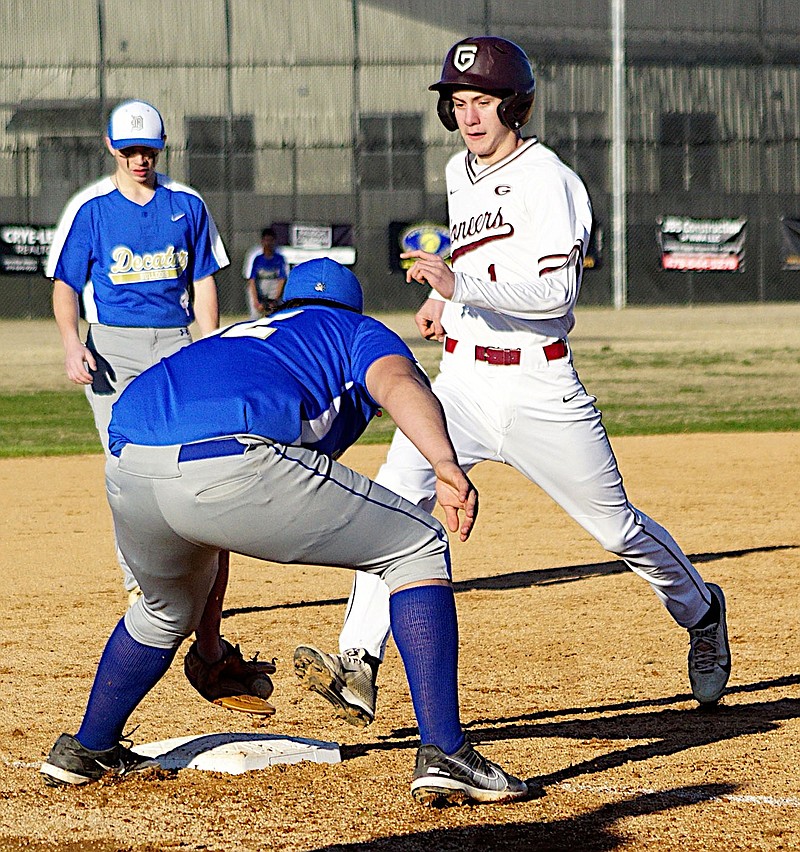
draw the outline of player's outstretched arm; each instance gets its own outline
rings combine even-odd
[[[444,413],[438,400],[431,391],[424,376],[411,360],[399,355],[390,355],[375,361],[367,371],[366,380],[368,390],[379,405],[383,407],[431,465],[437,478],[436,488],[437,498],[444,510],[447,525],[451,532],[458,532],[461,540],[466,541],[470,534],[478,514],[478,494],[475,488],[458,464],[457,457],[447,431]]]
[[[65,354],[65,371],[68,378],[76,384],[92,384],[92,377],[88,369],[96,370],[97,366],[93,355],[80,338],[79,333],[79,324],[80,312],[77,292],[63,281],[55,278],[52,299],[54,316],[60,333]]]

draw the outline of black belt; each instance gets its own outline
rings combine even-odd
[[[519,364],[521,360],[521,349],[509,349],[479,346],[475,345],[475,360],[496,365],[512,365]],[[560,339],[542,348],[547,361],[557,360],[567,356],[568,348],[566,339]],[[453,353],[458,343],[454,338],[446,337],[444,347],[446,352]]]
[[[182,462],[228,456],[241,455],[246,452],[248,445],[242,443],[234,438],[220,438],[181,445],[177,462]]]

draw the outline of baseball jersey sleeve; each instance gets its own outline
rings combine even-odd
[[[192,275],[192,280],[199,280],[215,273],[229,264],[229,260],[214,220],[203,201],[199,199],[200,203],[198,209],[196,221],[194,264]]]
[[[115,188],[110,178],[103,178],[74,195],[67,204],[57,225],[48,255],[45,271],[46,277],[62,280],[77,292],[81,292],[90,276],[93,247],[92,228],[91,200],[112,192]]]
[[[177,196],[182,196],[185,204],[191,212],[193,226],[192,249],[191,280],[197,280],[212,275],[230,263],[225,247],[214,220],[205,202],[198,192],[191,187],[159,173],[157,176],[159,185]]]
[[[82,206],[75,214],[57,252],[57,256],[52,257],[52,272],[48,276],[63,281],[78,293],[81,293],[90,276],[92,252],[91,227],[91,213],[88,207]]]
[[[287,264],[284,256],[276,251],[275,256],[280,262],[279,277],[285,279],[288,277]]]
[[[390,330],[377,321],[366,317],[359,327],[353,341],[351,359],[353,376],[361,392],[377,407],[377,403],[370,395],[366,385],[366,373],[375,361],[390,355],[401,355],[416,363],[414,356],[408,347],[396,333]]]

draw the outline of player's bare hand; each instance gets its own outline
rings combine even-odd
[[[403,259],[415,259],[412,265],[406,272],[407,283],[416,282],[429,285],[445,298],[450,299],[454,293],[455,279],[455,274],[439,255],[419,250],[409,251],[399,255]]]
[[[420,334],[425,339],[443,342],[446,334],[445,330],[441,322],[441,318],[445,303],[437,299],[428,299],[423,304],[415,315],[414,319]]]
[[[468,540],[478,514],[478,493],[474,486],[458,465],[453,462],[441,462],[435,466],[437,500],[444,510],[447,527],[452,532],[458,532],[461,542]]]
[[[65,358],[65,368],[66,374],[69,380],[77,384],[91,384],[93,379],[89,370],[95,371],[97,367],[94,356],[90,350],[84,345],[78,341],[67,348]]]

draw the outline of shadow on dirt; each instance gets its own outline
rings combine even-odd
[[[621,848],[627,841],[614,833],[615,824],[622,820],[678,809],[684,806],[711,800],[732,792],[734,786],[714,784],[682,787],[655,793],[642,793],[625,800],[605,804],[587,814],[544,822],[523,822],[441,829],[382,838],[362,843],[336,844],[318,848],[315,852],[416,852],[442,851],[467,852],[474,850],[498,852],[541,852],[545,850],[579,850],[583,852],[599,852]],[[515,810],[511,807],[503,812],[508,819],[513,819]]]
[[[456,593],[478,590],[505,590],[561,584],[601,576],[609,576],[626,573],[630,570],[625,563],[618,559],[602,562],[523,571],[514,571],[482,578],[454,581],[453,586]],[[347,598],[304,600],[271,605],[231,608],[223,611],[223,618],[246,614],[301,608],[331,606],[345,606]],[[752,548],[706,553],[686,554],[693,564],[708,563],[723,559],[740,558],[748,555],[795,549],[800,545],[775,545]]]
[[[692,700],[688,693],[675,696],[586,707],[539,711],[512,717],[475,720],[464,724],[474,744],[515,739],[570,739],[580,741],[602,753],[554,772],[526,779],[534,789],[542,789],[571,779],[595,775],[626,764],[646,761],[710,744],[775,730],[784,721],[800,717],[800,697],[732,705],[720,704],[712,708],[658,709],[664,706]],[[379,742],[342,747],[342,759],[356,757],[373,750],[417,747],[417,729],[401,728]],[[752,694],[776,688],[800,685],[800,675],[789,676],[730,687],[726,693],[728,698],[738,694]],[[623,748],[615,748],[616,742],[626,743]]]
[[[751,694],[757,700],[700,709],[688,693],[595,705],[542,710],[506,717],[476,719],[464,724],[473,744],[514,740],[568,739],[578,741],[595,755],[543,775],[536,775],[534,767],[527,779],[534,799],[547,794],[547,789],[581,778],[601,778],[603,773],[626,764],[642,764],[644,774],[647,761],[718,743],[773,731],[787,720],[800,718],[800,698],[769,698],[761,692],[800,685],[800,673],[733,686],[726,690],[726,700]],[[517,811],[512,805],[502,811],[505,824],[476,825],[419,832],[355,843],[320,846],[315,852],[415,852],[425,850],[537,852],[548,850],[577,850],[597,852],[622,848],[627,842],[616,824],[628,818],[670,811],[734,793],[735,784],[709,784],[673,788],[665,791],[632,793],[622,801],[609,802],[588,813],[549,821],[511,822],[516,814],[527,817],[531,811]],[[456,593],[478,590],[500,591],[573,582],[593,577],[622,574],[630,570],[620,559],[603,562],[521,571],[453,582]],[[372,742],[340,746],[343,762],[377,751],[418,748],[417,728],[400,728]],[[689,554],[694,565],[798,548],[797,543],[713,552]],[[340,598],[225,610],[225,616],[290,608],[345,605],[346,598]],[[692,702],[688,708],[673,706]]]

